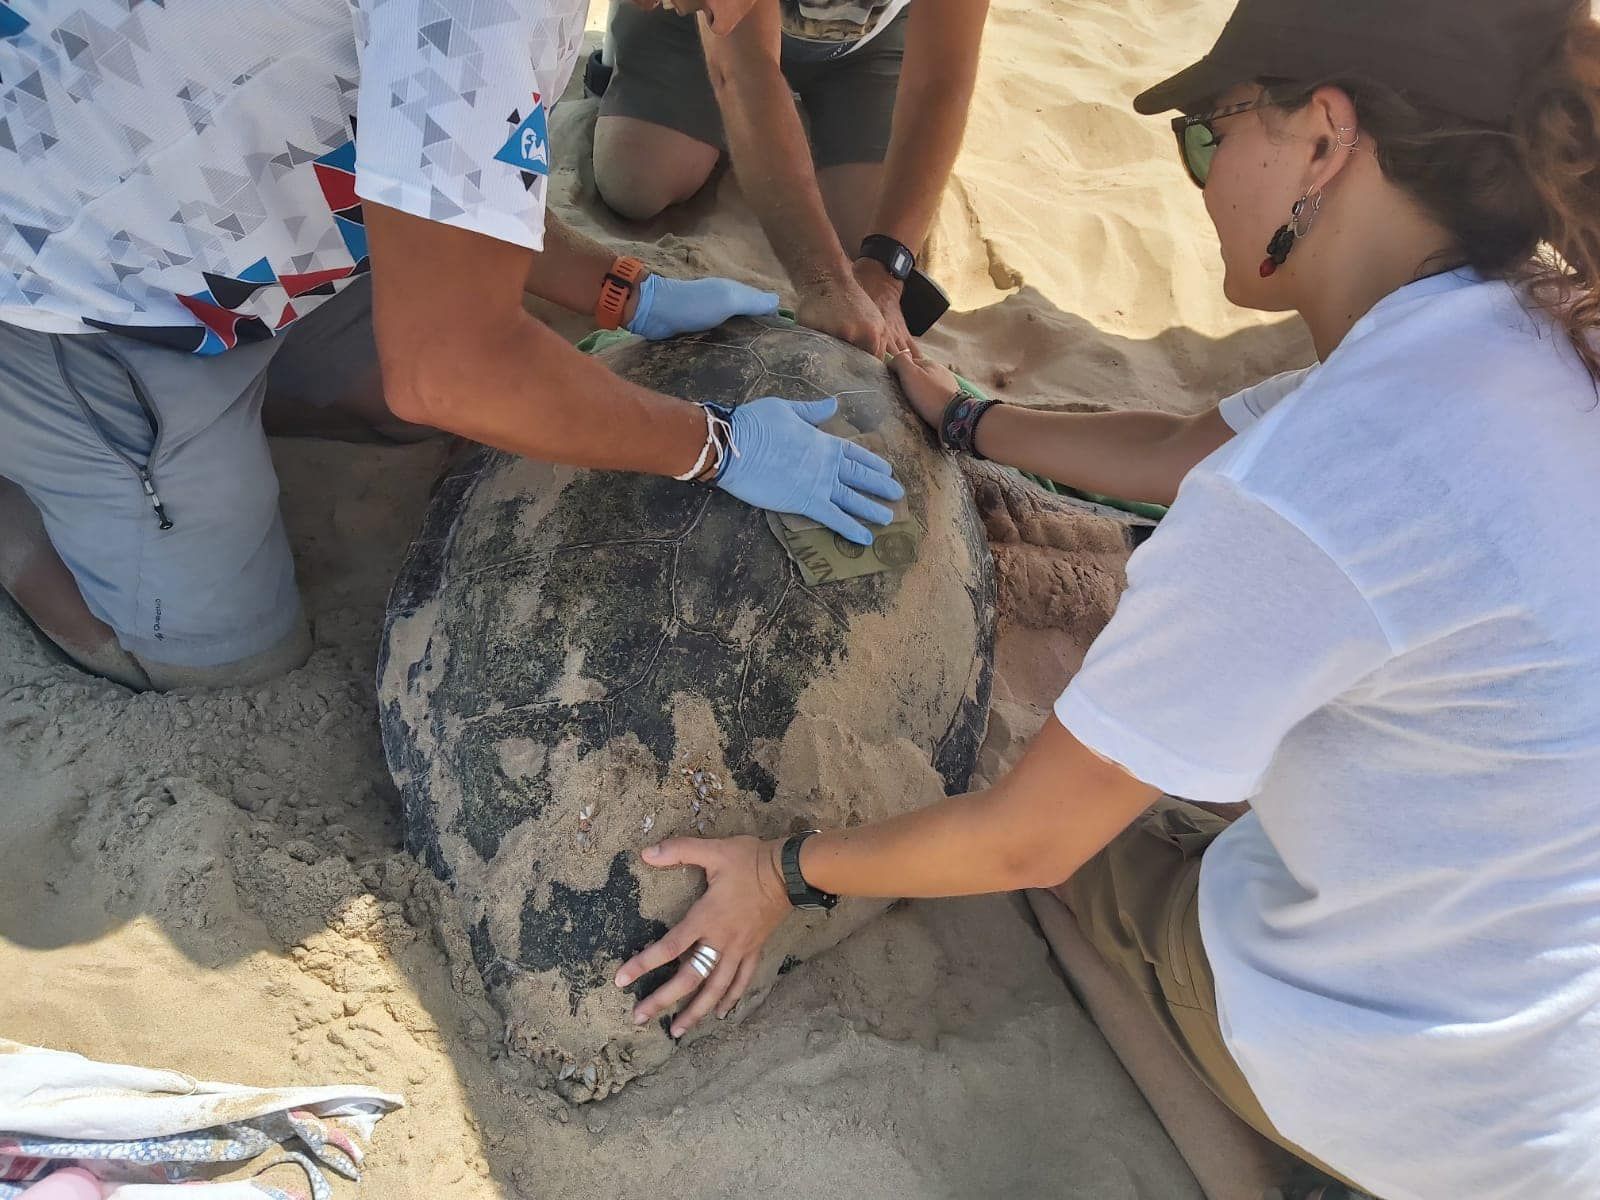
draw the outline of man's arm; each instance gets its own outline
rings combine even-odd
[[[671,475],[688,470],[706,440],[705,419],[695,406],[631,384],[576,349],[525,311],[521,300],[538,256],[525,248],[368,202],[364,207],[373,263],[374,323],[388,404],[396,415],[525,456],[586,467]],[[572,307],[593,307],[593,298],[576,297],[576,284],[568,279],[553,298]]]
[[[546,211],[544,250],[534,255],[525,283],[525,291],[577,313],[592,313],[596,307],[603,279],[615,261],[616,253],[574,229],[552,211]],[[624,324],[634,316],[639,293],[635,290],[629,297],[623,312]]]
[[[988,0],[914,0],[909,9],[903,65],[896,99],[890,140],[876,210],[868,232],[890,236],[920,254],[962,142],[976,79],[982,33],[989,6]],[[886,315],[897,322],[903,285],[874,260],[857,258],[853,268],[858,281]]]
[[[716,327],[734,316],[764,316],[777,312],[780,300],[776,293],[761,291],[735,280],[711,276],[688,280],[672,279],[647,269],[624,301],[621,324],[627,331],[655,340]],[[524,288],[534,295],[582,314],[595,313],[602,283],[618,259],[614,251],[572,228],[553,213],[546,213],[544,249],[535,255]]]
[[[800,321],[840,337],[878,356],[885,352],[887,335],[881,315],[855,281],[851,264],[831,223],[815,177],[810,149],[788,84],[781,71],[781,24],[777,2],[763,0],[727,35],[714,33],[703,16],[698,17],[708,70],[720,108],[736,178],[800,295]]]
[[[534,252],[523,247],[367,202],[365,212],[373,265],[373,320],[387,403],[397,416],[530,457],[590,468],[678,475],[703,462],[716,469],[715,486],[756,507],[803,515],[864,546],[873,540],[866,523],[885,525],[893,519],[890,504],[905,495],[887,460],[817,428],[837,410],[837,399],[797,402],[767,396],[740,405],[725,425],[728,459],[707,460],[708,418],[697,406],[632,384],[573,347],[525,311],[522,301]],[[640,320],[649,322],[650,295],[640,299]],[[686,291],[716,280],[678,285]]]

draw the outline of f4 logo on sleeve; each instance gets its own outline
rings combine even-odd
[[[533,107],[525,118],[514,109],[507,121],[514,126],[510,136],[494,158],[527,173],[549,176],[551,168],[546,111],[538,93],[533,93]]]

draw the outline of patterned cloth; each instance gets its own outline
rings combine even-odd
[[[0,1039],[0,1131],[0,1187],[0,1200],[10,1200],[53,1171],[71,1165],[82,1166],[113,1186],[109,1194],[117,1200],[156,1200],[177,1185],[201,1189],[209,1200],[326,1200],[332,1193],[325,1171],[358,1181],[364,1154],[361,1145],[382,1115],[404,1103],[399,1097],[360,1088],[259,1089],[199,1081],[178,1073],[94,1062],[77,1055],[24,1046]],[[288,1163],[302,1168],[309,1190],[289,1190],[254,1180],[219,1183],[208,1181],[265,1155],[272,1156],[256,1164],[258,1173]]]
[[[369,267],[362,198],[538,250],[541,246],[550,152],[545,109],[565,87],[582,41],[586,0],[164,0],[0,0],[0,321],[56,334],[111,329],[193,353],[212,354],[278,333]]]
[[[783,52],[787,63],[825,61],[853,52],[885,29],[911,0],[778,0],[784,41]]]

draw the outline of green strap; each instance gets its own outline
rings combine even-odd
[[[576,343],[576,347],[581,353],[594,354],[635,336],[622,328],[613,330],[594,330]]]

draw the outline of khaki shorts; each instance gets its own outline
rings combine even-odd
[[[719,109],[708,74],[695,21],[660,9],[642,12],[629,3],[618,6],[610,28],[614,41],[614,74],[601,102],[600,115],[629,117],[669,128],[724,151],[726,143]],[[808,122],[815,166],[819,169],[840,165],[881,163],[887,154],[904,47],[906,13],[902,13],[858,50],[824,61],[792,62],[786,52],[782,65],[786,80],[797,95]]]
[[[1164,798],[1054,892],[1073,913],[1086,938],[1115,970],[1133,983],[1194,1071],[1231,1110],[1255,1130],[1304,1161],[1355,1189],[1348,1180],[1282,1136],[1272,1125],[1224,1043],[1218,1015],[1214,979],[1200,938],[1198,888],[1202,854],[1229,823],[1224,818],[1181,800]]]

